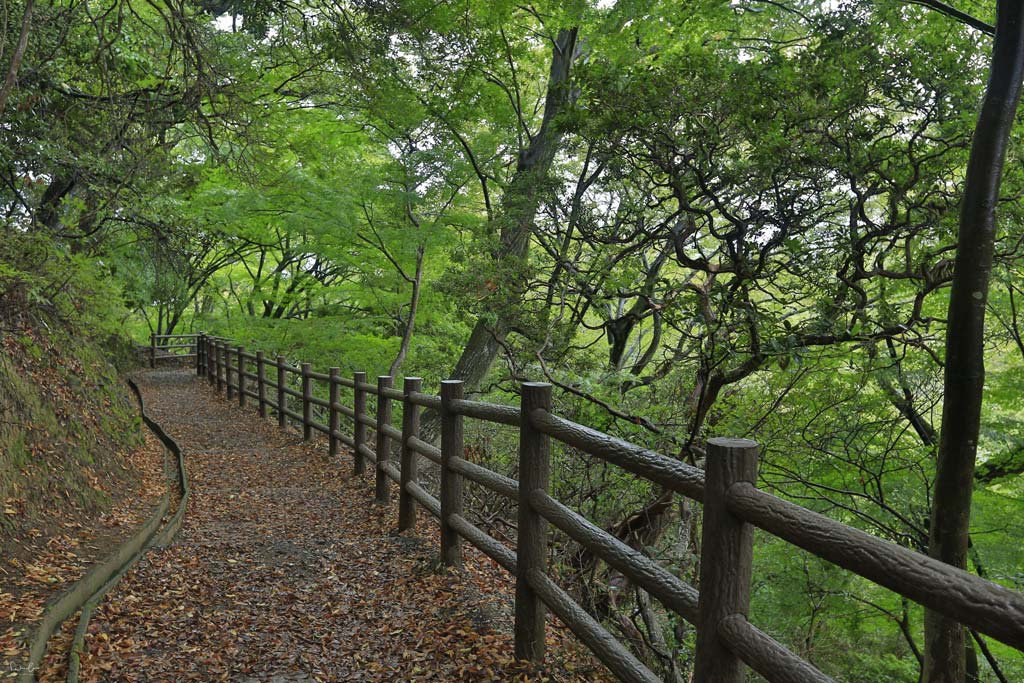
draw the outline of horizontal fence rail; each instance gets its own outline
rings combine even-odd
[[[197,366],[199,349],[203,335],[196,333],[187,334],[151,334],[148,350],[149,363],[151,368],[155,368],[157,360],[168,360],[188,358],[197,358]]]
[[[316,432],[327,436],[330,456],[337,456],[340,443],[351,449],[353,475],[373,467],[375,502],[386,503],[397,485],[399,530],[414,529],[420,507],[441,523],[441,563],[461,567],[464,539],[515,576],[515,656],[539,662],[544,658],[546,615],[550,609],[622,681],[650,683],[659,678],[554,582],[547,565],[549,525],[557,528],[694,626],[697,632],[694,681],[701,683],[742,683],[747,666],[773,683],[833,680],[748,621],[755,527],[1013,647],[1024,651],[1024,595],[881,539],[757,489],[758,446],[751,440],[709,439],[704,470],[560,417],[551,412],[551,384],[522,383],[519,408],[464,399],[461,381],[444,381],[439,394],[423,393],[421,378],[405,377],[400,390],[387,375],[370,382],[363,371],[344,378],[337,367],[318,373],[308,364],[290,365],[282,355],[271,360],[260,351],[251,353],[227,339],[205,335],[164,335],[153,338],[151,359],[186,340],[196,359],[196,373],[244,407],[252,398],[261,417],[274,413],[283,428],[290,420],[308,442]],[[705,505],[700,565],[700,591],[550,495],[550,448],[553,439]],[[465,459],[463,422],[466,418],[519,428],[518,481]],[[510,547],[471,523],[462,511],[465,479],[518,504],[516,548]],[[420,438],[421,410],[437,410],[442,426],[439,446]],[[419,482],[420,457],[440,467],[439,497],[432,496]],[[391,424],[395,402],[401,405],[401,424]],[[351,396],[351,407],[342,402],[343,395]],[[341,431],[343,417],[351,431]],[[371,395],[375,411],[367,412]]]

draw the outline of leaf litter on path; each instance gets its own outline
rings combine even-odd
[[[422,511],[416,534],[396,534],[396,505],[374,505],[371,477],[351,477],[351,459],[346,453],[331,463],[322,443],[302,443],[299,435],[217,396],[207,385],[186,372],[154,371],[140,378],[149,411],[184,448],[193,493],[182,529],[170,547],[151,550],[98,607],[91,622],[82,659],[82,681],[215,681],[296,683],[310,681],[481,681],[564,682],[613,680],[563,628],[549,627],[548,662],[540,669],[514,660],[511,634],[513,579],[467,543],[463,572],[441,570],[437,563],[438,535],[434,519]]]

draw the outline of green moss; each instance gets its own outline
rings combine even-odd
[[[28,528],[43,516],[57,519],[72,508],[94,513],[110,506],[110,496],[95,485],[98,480],[104,489],[113,490],[125,483],[126,472],[121,457],[141,444],[144,438],[137,412],[117,369],[130,367],[130,344],[112,340],[110,331],[120,317],[118,297],[105,295],[96,274],[82,271],[89,265],[56,258],[45,262],[61,269],[60,302],[30,298],[6,304],[18,306],[7,332],[0,332],[0,498],[20,510],[17,515],[4,515],[0,528],[5,533],[17,533],[17,526]],[[0,267],[31,289],[44,283],[50,275],[44,269],[30,273],[18,271],[22,262],[15,239],[0,246]]]

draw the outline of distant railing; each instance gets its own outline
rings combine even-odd
[[[547,571],[548,524],[554,525],[697,628],[694,681],[701,683],[742,683],[746,665],[774,683],[827,682],[833,680],[748,622],[754,526],[1017,649],[1024,649],[1024,595],[838,522],[757,489],[758,447],[753,441],[711,438],[703,470],[552,414],[550,384],[522,383],[520,408],[464,400],[462,382],[442,381],[440,395],[422,393],[420,378],[405,377],[402,390],[394,389],[391,376],[380,376],[373,385],[361,371],[346,379],[333,367],[326,374],[312,371],[310,364],[289,365],[281,355],[269,361],[260,350],[253,354],[225,339],[201,335],[197,343],[196,372],[244,406],[253,398],[262,417],[272,409],[283,427],[289,418],[301,425],[305,441],[318,432],[327,436],[332,457],[343,443],[353,451],[355,473],[364,473],[367,461],[375,466],[375,500],[389,501],[392,481],[398,485],[398,529],[413,529],[420,506],[441,522],[440,558],[446,566],[461,566],[461,540],[467,540],[515,576],[515,657],[539,662],[544,658],[546,610],[551,609],[621,681],[655,683],[660,679],[553,581]],[[704,504],[699,591],[550,496],[550,442],[552,438]],[[463,418],[519,427],[519,481],[514,480],[464,459]],[[512,549],[468,521],[462,510],[464,478],[518,503],[518,546]],[[441,419],[440,448],[420,438],[419,420],[422,407],[438,411]],[[418,463],[421,456],[440,466],[440,498],[431,495],[419,484]],[[392,402],[402,402],[402,428],[392,426]],[[339,402],[341,387],[352,391],[352,408]],[[329,399],[314,396],[314,383],[327,384]],[[376,418],[367,414],[367,399],[376,395]],[[327,410],[327,423],[314,420],[314,407]],[[348,434],[339,429],[342,415],[352,422]],[[289,376],[299,378],[301,390],[289,388]],[[398,465],[392,459],[392,443],[399,447]],[[368,429],[374,432],[375,447],[369,446]]]
[[[198,357],[200,334],[168,334],[162,335],[150,334],[150,345],[148,351],[150,367],[155,368],[158,359],[173,360]]]

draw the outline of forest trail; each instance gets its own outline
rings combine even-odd
[[[300,435],[218,396],[190,371],[149,371],[138,378],[150,414],[182,446],[193,490],[182,530],[168,548],[152,550],[104,600],[90,624],[82,670],[82,681],[215,681],[293,683],[309,681],[435,681],[540,680],[539,673],[512,659],[509,577],[480,556],[469,552],[463,574],[439,572],[436,561],[436,527],[423,522],[416,536],[397,534],[394,508],[372,504],[372,479],[351,476],[351,456],[344,452],[332,463],[322,442],[302,443]],[[602,680],[607,676],[559,629],[552,629],[551,652],[544,674],[551,681]]]

